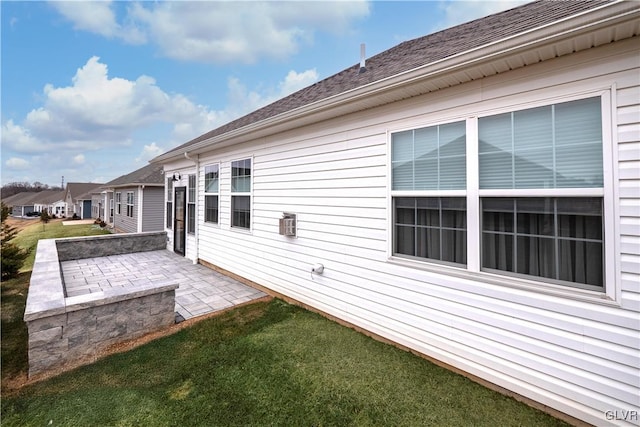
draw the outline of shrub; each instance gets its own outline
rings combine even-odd
[[[0,239],[1,261],[1,279],[3,280],[15,277],[29,254],[29,251],[24,250],[10,242],[15,237],[17,233],[15,228],[6,223],[6,220],[9,215],[9,208],[1,202],[1,226]]]

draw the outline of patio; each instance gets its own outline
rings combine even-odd
[[[129,287],[133,288],[151,284],[155,281],[176,283],[180,286],[175,291],[175,301],[176,321],[184,320],[224,309],[266,296],[264,292],[250,287],[199,264],[193,264],[192,261],[167,250],[149,251],[60,262],[67,296],[71,297],[104,291],[108,289]]]
[[[166,250],[166,233],[162,232],[132,233],[42,240],[38,242],[33,270],[31,275],[24,317],[29,332],[29,377],[67,367],[91,359],[103,349],[171,326],[178,322],[221,310],[266,296],[264,292],[253,288]]]

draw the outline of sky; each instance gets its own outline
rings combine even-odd
[[[2,186],[12,182],[38,182],[53,186],[69,182],[106,182],[144,166],[152,158],[245,114],[360,62],[360,43],[366,44],[366,56],[372,56],[405,41],[522,4],[521,0],[481,1],[303,1],[149,1],[49,2],[0,0],[1,49],[0,54],[0,161]]]

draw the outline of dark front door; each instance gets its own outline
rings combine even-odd
[[[174,216],[174,252],[184,256],[185,252],[186,222],[185,223],[186,211],[186,187],[175,187]]]

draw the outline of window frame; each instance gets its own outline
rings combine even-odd
[[[203,208],[204,214],[203,216],[205,224],[214,225],[220,225],[220,175],[221,165],[217,162],[205,164],[203,169],[204,183],[204,203]],[[207,173],[208,168],[212,168],[214,167],[217,169],[218,179],[217,191],[208,191],[207,180]],[[215,197],[215,220],[209,220],[207,209],[208,204],[207,202]]]
[[[389,213],[387,220],[388,225],[387,260],[392,263],[471,280],[536,291],[536,292],[594,301],[604,304],[614,304],[620,299],[619,274],[615,268],[617,258],[615,250],[619,241],[616,222],[617,208],[614,184],[617,178],[617,168],[613,158],[616,145],[616,134],[614,126],[615,111],[612,98],[615,87],[576,91],[569,87],[562,93],[551,94],[549,89],[537,90],[535,94],[520,98],[515,96],[503,99],[496,108],[496,101],[458,107],[456,115],[443,119],[419,122],[414,125],[387,129],[387,205]],[[584,99],[593,97],[600,97],[602,128],[602,163],[604,179],[603,186],[598,188],[496,189],[479,189],[478,118]],[[603,204],[602,222],[605,233],[603,237],[603,287],[597,289],[593,287],[547,281],[542,277],[529,276],[525,277],[509,275],[505,272],[487,271],[481,268],[481,199],[490,197],[511,198],[534,197],[600,197]],[[454,191],[394,191],[392,171],[392,135],[397,132],[455,122],[462,119],[466,121],[467,145],[466,149],[467,163],[466,190]],[[443,264],[424,258],[416,259],[395,254],[394,197],[423,197],[445,197],[461,196],[467,199],[467,265],[462,267]]]
[[[122,210],[121,209],[121,192],[115,192],[114,198],[116,202],[116,213],[117,215],[121,215]]]
[[[165,229],[173,229],[173,181],[172,177],[167,177],[166,180],[165,205],[166,206],[165,213]],[[169,175],[166,172],[165,176]]]
[[[252,155],[251,157],[246,157],[233,160],[229,163],[230,171],[230,220],[229,224],[231,229],[246,232],[252,232],[253,206],[253,189],[254,167],[254,159]],[[247,191],[233,191],[233,173],[234,163],[242,162],[247,160],[250,161],[249,190]],[[248,227],[243,227],[238,225],[234,225],[234,212],[235,202],[239,197],[248,198],[249,207],[248,212],[249,216],[248,223],[249,221]]]
[[[126,216],[132,218],[133,218],[134,210],[135,199],[134,192],[132,191],[127,191],[126,196]]]
[[[196,222],[197,221],[196,208],[197,189],[196,174],[189,174],[187,184],[187,234],[195,234]]]

